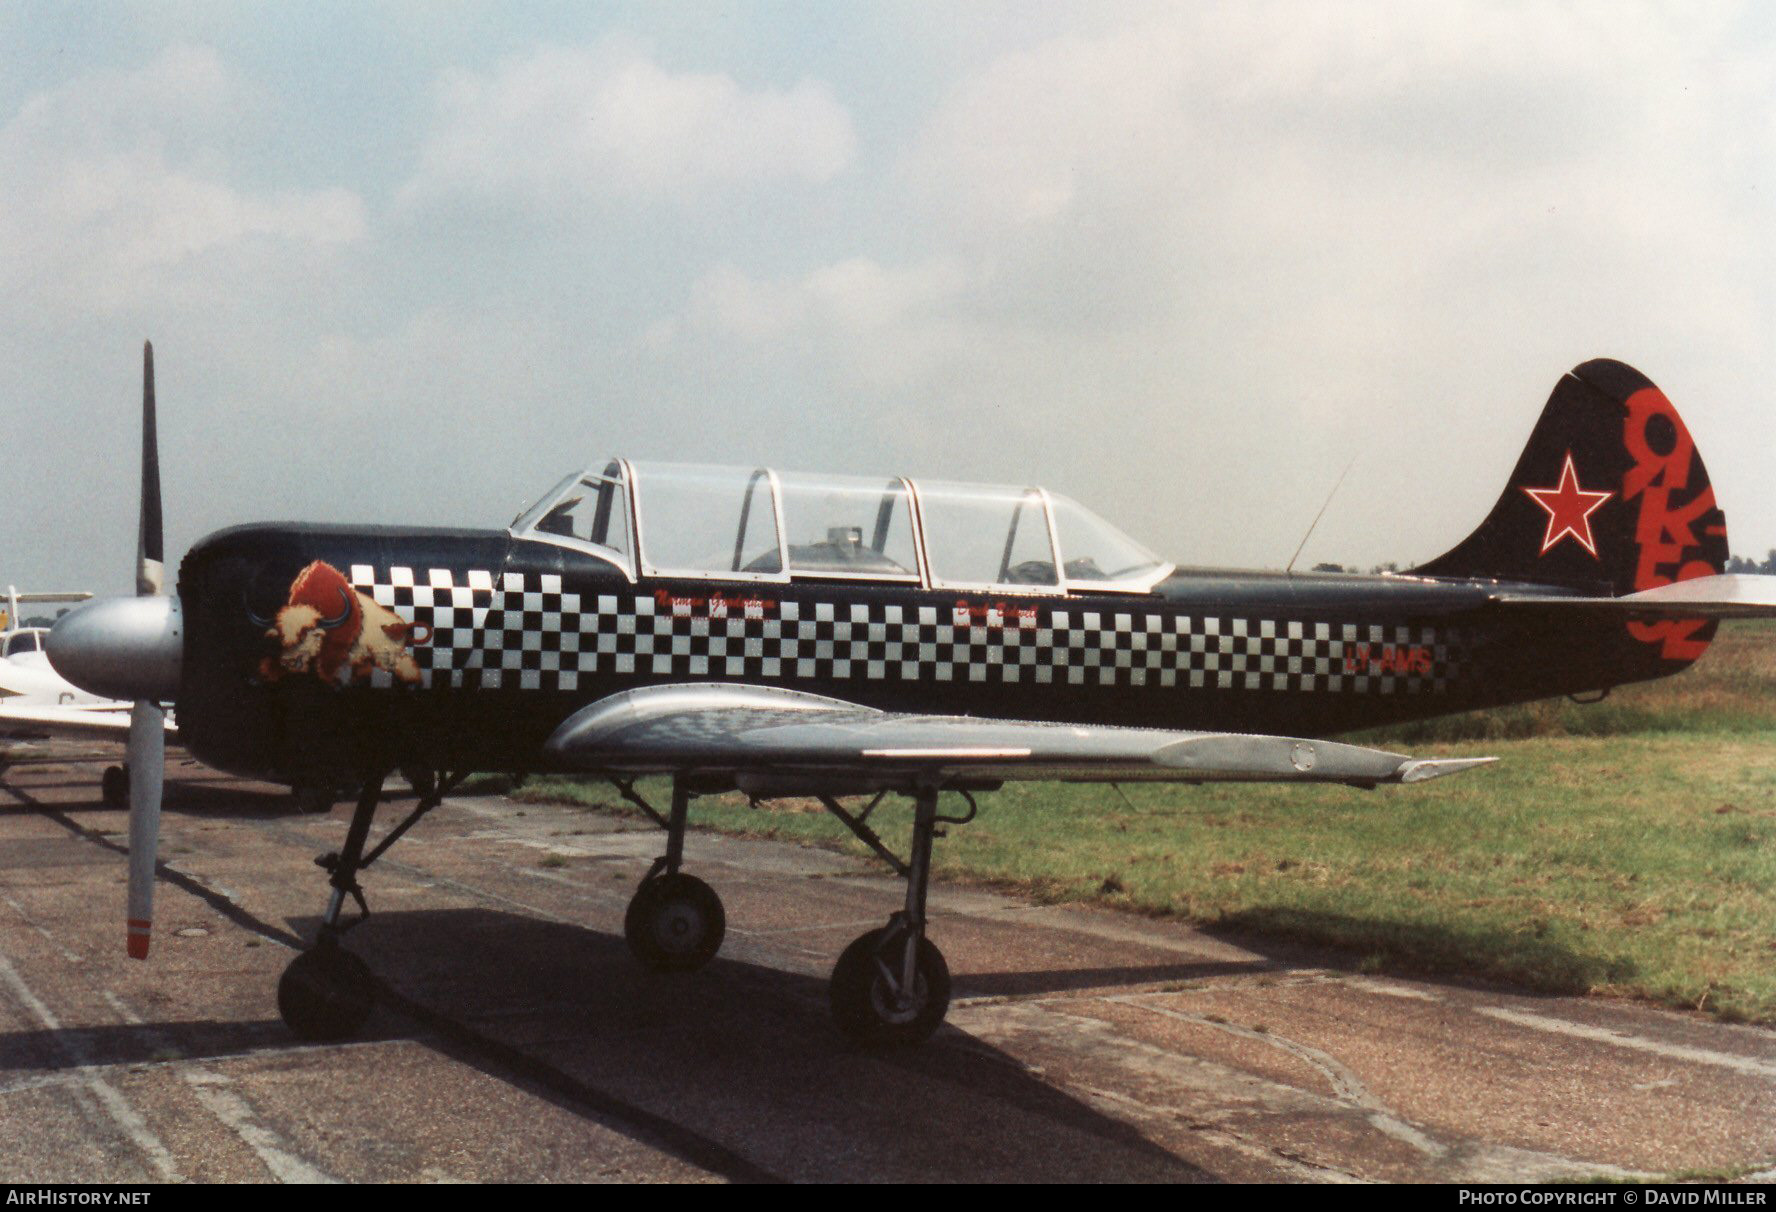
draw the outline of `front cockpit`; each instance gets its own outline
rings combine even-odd
[[[612,459],[565,479],[511,525],[513,536],[569,547],[612,563],[630,578],[665,577],[755,581],[851,580],[948,590],[1030,594],[1081,592],[1147,593],[1174,568],[1072,499],[1032,486],[990,485]]]

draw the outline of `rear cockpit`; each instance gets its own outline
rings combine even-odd
[[[566,546],[612,563],[630,577],[668,577],[774,582],[840,580],[995,593],[1149,592],[1173,567],[1076,502],[1039,488],[632,461],[615,459],[564,480],[511,525],[513,536]]]

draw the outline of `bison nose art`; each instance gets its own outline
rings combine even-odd
[[[270,618],[247,608],[248,619],[278,645],[278,656],[262,661],[258,670],[263,681],[276,681],[288,675],[310,674],[331,685],[349,685],[367,680],[378,669],[386,672],[403,685],[417,685],[423,679],[407,645],[427,641],[430,628],[410,623],[351,585],[343,573],[324,561],[317,560],[304,567],[292,583],[285,604]]]

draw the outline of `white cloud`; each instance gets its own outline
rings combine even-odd
[[[361,200],[347,189],[250,191],[228,183],[225,159],[213,149],[228,134],[223,128],[248,93],[207,47],[171,46],[138,71],[97,73],[28,98],[0,134],[0,285],[7,293],[76,313],[103,313],[146,298],[211,296],[220,284],[209,271],[246,272],[264,255],[288,256],[292,247],[325,248],[358,240],[366,231]]]
[[[1776,262],[1765,213],[1776,186],[1776,61],[1763,11],[1628,3],[1375,5],[1241,1],[971,9],[958,27],[892,13],[832,21],[844,35],[817,41],[797,16],[738,16],[729,24],[613,13],[525,23],[557,44],[510,57],[430,18],[343,44],[333,22],[223,22],[124,71],[102,71],[70,32],[30,49],[31,78],[60,81],[0,112],[0,326],[15,397],[38,434],[0,449],[18,496],[58,500],[80,464],[42,453],[105,437],[127,467],[136,338],[153,335],[161,360],[167,459],[191,459],[174,525],[205,526],[254,514],[484,519],[550,477],[564,448],[1052,483],[1179,559],[1283,562],[1351,453],[1361,457],[1303,557],[1371,562],[1431,555],[1487,509],[1556,374],[1592,354],[1627,358],[1667,387],[1701,442],[1741,551],[1776,545],[1776,498],[1767,493]],[[121,495],[114,567],[126,576],[134,531]],[[296,416],[320,429],[305,445],[264,437]],[[371,222],[360,199],[397,193],[411,203]],[[98,416],[122,418],[73,443],[66,428]],[[596,41],[620,25],[658,42]]]
[[[30,148],[57,147],[67,154],[98,154],[123,146],[147,144],[159,147],[216,132],[242,101],[244,90],[210,47],[176,43],[161,50],[152,61],[134,71],[98,70],[28,98],[6,128],[9,138]]]
[[[786,89],[746,89],[727,74],[671,73],[626,43],[608,42],[590,48],[544,47],[525,57],[506,60],[488,75],[453,69],[442,81],[439,124],[425,146],[420,171],[404,192],[409,200],[454,194],[519,201],[545,207],[568,205],[588,197],[687,203],[717,191],[782,180],[815,183],[831,180],[852,161],[856,140],[849,115],[825,85],[807,79]]]
[[[720,335],[758,364],[775,350],[777,373],[903,420],[893,439],[943,462],[969,450],[980,474],[1011,474],[1058,451],[1102,480],[1099,500],[1169,519],[1152,540],[1189,558],[1283,560],[1351,451],[1369,451],[1338,504],[1358,517],[1376,501],[1425,498],[1422,455],[1452,449],[1504,472],[1558,371],[1595,354],[1626,357],[1735,409],[1761,368],[1776,374],[1765,335],[1776,320],[1763,241],[1758,188],[1772,189],[1771,52],[1738,36],[1720,11],[1660,7],[1457,4],[1401,8],[1276,3],[1167,8],[1109,31],[1052,38],[994,57],[951,90],[909,145],[878,204],[891,254],[859,223],[854,254],[812,272],[750,275],[722,265],[691,288],[682,313],[650,336]],[[1467,499],[1376,515],[1337,558],[1426,558],[1484,511],[1500,482],[1476,473]],[[1194,549],[1203,499],[1232,519],[1214,550]]]
[[[904,268],[886,267],[873,260],[859,257],[821,267],[797,279],[761,280],[751,278],[730,263],[716,267],[693,284],[685,321],[703,331],[748,341],[776,339],[803,327],[814,327],[840,335],[878,334],[898,326],[923,324],[942,317],[966,285],[961,269],[951,260],[935,260]]]
[[[768,357],[790,350],[844,367],[847,375],[874,390],[890,389],[929,377],[941,366],[955,364],[968,337],[957,312],[970,284],[956,261],[940,257],[904,267],[885,266],[871,258],[858,257],[826,265],[798,277],[753,278],[731,264],[718,265],[692,284],[684,311],[649,328],[642,343],[657,354],[676,355],[689,345],[732,345],[743,355]]]

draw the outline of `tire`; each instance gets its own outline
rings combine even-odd
[[[122,766],[113,765],[105,768],[101,778],[101,787],[102,799],[106,806],[115,809],[127,809],[129,802],[129,782],[127,772]]]
[[[717,894],[702,880],[681,873],[660,875],[641,883],[625,915],[625,938],[634,955],[648,968],[658,971],[691,971],[703,967],[718,953],[725,934],[725,911]]]
[[[884,927],[867,933],[855,940],[842,954],[832,974],[829,990],[832,1013],[839,1030],[855,1044],[869,1048],[899,1047],[920,1043],[929,1038],[945,1018],[951,994],[951,977],[941,952],[928,939],[921,937],[916,955],[913,997],[903,1004],[897,1002],[893,984],[882,972],[878,961],[896,966],[902,958],[900,927]]]
[[[278,1003],[281,1016],[294,1035],[303,1040],[319,1042],[336,1041],[351,1037],[364,1025],[374,1005],[374,979],[364,961],[334,944],[322,943],[296,957],[286,969],[278,985]]]

